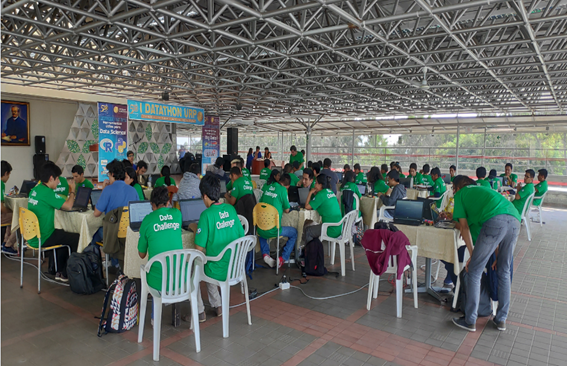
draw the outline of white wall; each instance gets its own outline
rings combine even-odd
[[[46,152],[51,160],[56,162],[67,138],[76,113],[78,108],[78,102],[72,101],[50,99],[39,97],[2,93],[1,98],[5,100],[28,102],[30,103],[30,146],[24,147],[1,146],[1,159],[7,161],[12,165],[13,169],[10,179],[7,184],[7,188],[11,188],[16,184],[19,188],[24,179],[29,179],[33,177],[33,156],[35,153],[35,135],[42,135],[46,137]]]

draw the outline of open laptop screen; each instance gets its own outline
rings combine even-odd
[[[98,201],[101,195],[102,191],[103,190],[92,190],[91,193],[91,201],[92,205],[96,207]]]
[[[358,188],[361,194],[361,195],[365,195],[366,194],[366,190],[367,186],[366,184],[362,185],[364,184],[361,184],[357,185]]]
[[[308,188],[298,188],[299,198],[299,204],[304,206],[306,204],[308,196],[310,189]]]
[[[134,201],[129,203],[129,215],[130,225],[132,228],[137,227],[139,228],[141,223],[145,217],[147,215],[152,212],[152,206],[150,201]]]
[[[221,179],[220,182],[220,192],[221,194],[225,194],[227,192],[226,187],[226,181],[225,181]]]
[[[300,189],[296,186],[290,186],[288,189],[288,201],[291,203],[300,203],[299,190]]]
[[[86,208],[89,202],[90,197],[92,189],[90,188],[85,187],[81,187],[77,189],[76,198],[74,203],[74,207],[77,207]]]
[[[22,184],[22,185],[21,189],[19,193],[22,194],[29,194],[29,193],[37,184],[37,182],[29,180],[24,180]]]
[[[404,219],[417,220],[421,221],[423,214],[423,207],[424,203],[422,201],[406,200],[398,200],[396,203],[394,215],[394,219]]]
[[[182,222],[184,226],[185,226],[191,223],[196,223],[199,219],[202,212],[206,210],[206,207],[202,199],[190,199],[186,200],[179,200],[180,209],[182,214]]]

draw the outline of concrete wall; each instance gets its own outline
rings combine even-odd
[[[4,93],[3,91],[2,96],[2,100],[22,101],[30,103],[30,137],[31,145],[26,147],[1,146],[1,159],[7,161],[12,165],[13,169],[10,179],[7,184],[7,188],[11,188],[16,184],[19,188],[24,179],[29,179],[33,177],[33,156],[35,152],[34,140],[36,135],[42,135],[46,137],[46,151],[52,161],[56,161],[65,143],[79,105],[76,101],[58,100],[46,98]]]

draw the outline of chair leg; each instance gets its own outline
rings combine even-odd
[[[526,228],[528,239],[530,241],[531,241],[531,237],[530,228],[529,222],[527,218],[524,218],[524,220]]]
[[[153,302],[154,314],[153,337],[153,361],[159,361],[160,347],[161,325],[162,305],[162,299],[158,297],[153,297],[152,302]]]
[[[352,270],[355,271],[355,267],[354,250],[354,241],[350,241],[349,243],[350,247],[351,258],[352,266]]]
[[[21,259],[20,284],[20,288],[23,288],[23,262],[24,254],[25,250],[22,242],[22,246],[20,248]],[[23,240],[22,241],[23,243]]]
[[[279,240],[280,242],[279,236],[279,232],[278,234],[276,250],[276,275],[280,274],[279,273],[279,266],[278,268],[279,262]]]
[[[418,294],[417,275],[417,271],[415,267],[412,270],[412,286],[414,302],[414,308],[418,308]]]
[[[108,270],[109,266],[109,255],[107,254],[105,254],[105,265],[106,281],[107,289],[109,286],[109,274]]]
[[[455,309],[457,304],[459,294],[460,286],[460,277],[461,276],[457,277],[457,281],[454,290],[454,296],[453,301],[452,308]]]
[[[41,280],[41,253],[42,253],[39,249],[38,252],[38,294],[40,294],[41,288],[40,290]]]
[[[223,338],[229,338],[229,313],[230,291],[230,286],[226,283],[220,287],[221,291],[222,309],[223,334]]]
[[[346,274],[346,262],[345,247],[345,243],[343,242],[338,242],[340,258],[341,268],[341,276],[345,276]]]
[[[247,310],[248,324],[251,325],[252,325],[251,319],[251,315],[250,304],[247,280],[245,276],[242,282],[244,284],[245,294],[246,306]]]
[[[142,281],[142,287],[140,297],[141,297],[140,304],[139,324],[138,337],[138,343],[141,343],[143,340],[144,329],[147,304],[147,300],[148,296],[147,291]]]
[[[400,318],[402,317],[403,295],[403,281],[401,276],[400,279],[396,279],[396,301],[397,313],[397,317]]]
[[[375,278],[373,273],[371,269],[370,271],[370,275],[368,287],[367,307],[367,310],[370,310],[370,307],[373,293],[374,283],[374,278]]]
[[[200,330],[199,322],[198,317],[198,305],[197,296],[198,290],[194,290],[191,294],[191,310],[192,318],[191,316],[192,322],[193,332],[195,336],[196,351],[197,353],[201,351]]]
[[[330,249],[331,256],[330,254],[330,264],[333,265],[335,260],[336,242],[333,242],[329,241],[331,251]]]
[[[538,208],[538,213],[540,225],[541,228],[542,226],[542,208],[540,205]]]
[[[379,292],[379,288],[380,276],[374,275],[375,278],[374,279],[373,297],[375,300],[377,297]]]

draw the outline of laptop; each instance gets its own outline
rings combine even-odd
[[[97,203],[101,195],[102,191],[103,190],[97,189],[95,189],[91,191],[91,198],[90,196],[91,202],[91,206],[93,210],[95,210]]]
[[[226,185],[226,181],[222,180],[220,180],[220,192],[221,196],[225,196],[223,195],[227,192]]]
[[[441,174],[441,176],[445,184],[451,184],[451,178],[450,174]]]
[[[288,189],[288,200],[291,206],[299,206],[300,199],[299,196],[299,188],[296,186],[290,186]],[[292,203],[294,204],[298,204],[296,205],[292,205]]]
[[[18,194],[13,196],[16,197],[26,198],[28,197],[31,190],[32,189],[37,185],[37,182],[35,181],[28,180],[24,180],[21,186],[21,188]]]
[[[492,186],[492,182],[499,182],[499,185],[497,186],[502,187],[503,185],[503,177],[495,177],[489,180],[491,182],[491,186]]]
[[[335,174],[337,178],[339,183],[342,183],[343,179],[343,172],[335,172]]]
[[[198,223],[201,213],[207,209],[202,199],[189,199],[187,200],[180,200],[179,204],[182,215],[182,228],[188,229],[189,224],[194,223]]]
[[[72,212],[82,212],[88,210],[88,205],[90,200],[91,194],[92,189],[85,187],[79,187],[76,194],[73,206],[70,210],[66,210],[62,209],[63,211]]]
[[[146,182],[151,182],[153,187],[154,186],[155,186],[156,181],[162,176],[159,174],[153,174],[148,177],[148,181]]]
[[[411,188],[411,184],[412,178],[410,177],[408,178],[400,178],[400,179],[399,183],[403,185],[406,189],[409,188]]]
[[[423,211],[424,202],[420,201],[412,200],[397,200],[394,213],[394,224],[398,224],[407,225],[417,226],[422,223]]]
[[[427,220],[434,221],[436,217],[433,213],[433,209],[431,208],[436,208],[436,204],[435,206],[437,200],[427,198],[423,198],[419,197],[415,199],[423,203],[423,212],[422,217]]]
[[[307,203],[307,199],[309,194],[310,189],[301,187],[302,188],[298,188],[299,200],[299,204],[301,208],[304,208],[306,203]]]
[[[129,205],[129,219],[130,227],[134,232],[138,232],[141,226],[142,222],[146,215],[150,214],[153,210],[152,211],[152,206],[150,201],[130,201],[128,207]]]
[[[359,190],[361,195],[365,195],[366,194],[366,190],[367,186],[366,184],[358,184],[357,186]]]

